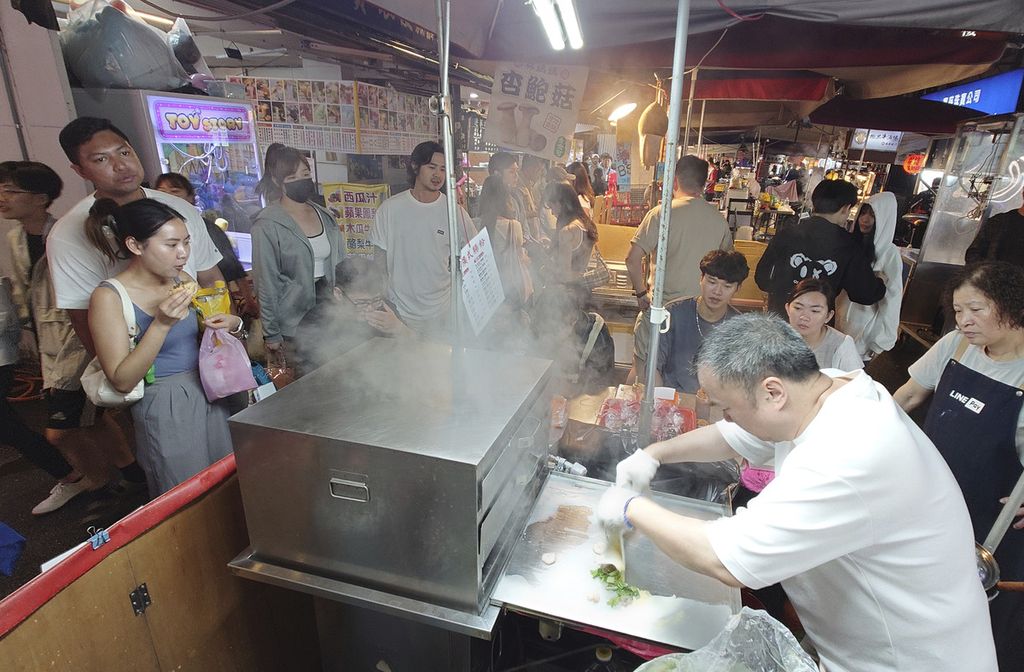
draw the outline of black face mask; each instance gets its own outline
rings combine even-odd
[[[285,194],[290,199],[299,203],[304,203],[309,200],[317,193],[315,184],[311,178],[304,179],[283,183],[283,189]]]

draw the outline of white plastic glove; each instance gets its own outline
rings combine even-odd
[[[638,492],[619,486],[613,486],[608,488],[599,501],[597,508],[597,519],[610,539],[617,537],[627,527],[624,512],[625,505],[630,499],[639,496]]]
[[[644,450],[638,450],[617,464],[616,471],[616,485],[639,493],[649,488],[650,483],[661,463]]]

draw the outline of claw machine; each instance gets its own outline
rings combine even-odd
[[[254,216],[261,207],[255,188],[261,176],[260,156],[256,140],[253,109],[249,101],[143,90],[74,89],[74,98],[78,114],[108,118],[127,135],[141,160],[149,183],[163,172],[177,172],[189,178],[196,191],[196,204],[202,212],[227,219],[229,232],[249,234]]]

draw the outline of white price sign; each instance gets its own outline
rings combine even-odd
[[[462,277],[462,295],[466,311],[475,332],[478,336],[505,299],[487,229],[482,230],[462,248],[460,255],[460,266]]]

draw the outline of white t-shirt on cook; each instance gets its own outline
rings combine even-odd
[[[448,218],[446,198],[443,194],[431,203],[421,203],[407,190],[385,200],[378,209],[369,236],[370,243],[386,252],[387,270],[391,297],[403,321],[416,323],[429,322],[444,317],[449,306],[450,291]],[[471,219],[463,208],[457,207],[460,224],[460,248],[477,233]]]
[[[85,224],[90,210],[95,201],[95,194],[83,199],[56,222],[47,239],[47,254],[57,306],[62,309],[88,309],[91,294],[101,282],[122,272],[129,264],[128,259],[112,262],[89,241],[86,235]],[[197,272],[214,268],[222,257],[210,237],[196,207],[175,196],[154,190],[144,189],[146,197],[162,202],[182,215],[191,238],[191,252],[184,271],[195,279]]]
[[[756,466],[775,464],[776,478],[737,515],[707,524],[711,546],[723,564],[741,583],[754,589],[781,582],[829,672],[994,672],[997,668],[986,599],[978,578],[970,519],[960,491],[944,460],[921,430],[900,410],[886,390],[863,372],[846,374],[829,368],[825,375],[849,377],[850,381],[828,397],[811,423],[795,441],[775,444],[762,441],[730,422],[716,424],[732,448]]]

